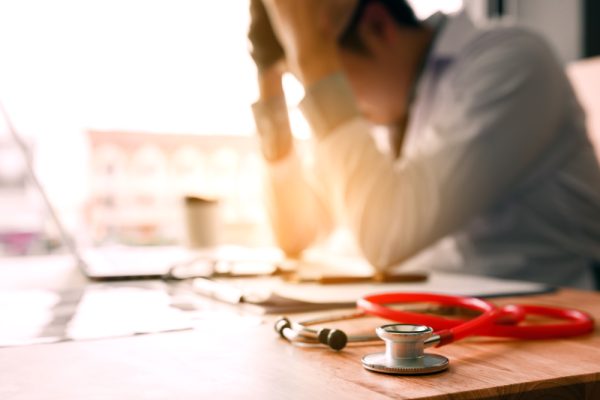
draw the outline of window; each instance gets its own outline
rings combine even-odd
[[[0,15],[0,55],[0,97],[18,130],[34,142],[36,169],[50,196],[59,209],[72,214],[87,201],[96,183],[90,182],[89,173],[94,167],[83,134],[91,129],[98,130],[250,136],[254,130],[250,107],[257,95],[254,66],[247,52],[246,33],[249,21],[248,0],[21,0],[2,3]],[[412,0],[418,16],[423,18],[437,10],[454,11],[460,8],[462,0]],[[291,96],[297,100],[302,90],[288,78],[286,84],[296,94]],[[300,127],[303,123],[297,114],[291,117]]]
[[[417,16],[422,19],[426,18],[431,15],[438,11],[446,13],[451,13],[459,11],[463,6],[463,0],[408,0],[415,12]]]
[[[149,131],[218,134],[252,134],[253,124],[248,106],[256,96],[253,65],[247,54],[246,31],[248,24],[248,0],[201,1],[190,0],[21,0],[4,3],[0,18],[0,37],[5,38],[0,45],[3,61],[0,65],[0,96],[15,115],[17,122],[33,134],[47,132],[50,125],[62,132],[84,127],[126,129]],[[461,7],[462,0],[411,0],[419,17],[425,17],[436,10],[455,11]]]

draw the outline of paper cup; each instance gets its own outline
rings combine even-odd
[[[193,249],[213,247],[219,244],[220,240],[221,223],[220,204],[218,200],[192,196],[186,196],[184,199],[184,213],[186,232],[186,246]]]

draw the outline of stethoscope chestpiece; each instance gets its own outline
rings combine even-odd
[[[400,375],[415,375],[428,374],[442,371],[448,368],[449,360],[445,357],[440,355],[425,353],[423,348],[439,343],[439,337],[435,335],[432,328],[422,325],[400,324],[388,324],[375,329],[377,334],[385,342],[386,348],[384,353],[378,353],[367,355],[362,358],[362,365],[368,370],[381,373]]]

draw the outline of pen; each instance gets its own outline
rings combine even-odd
[[[286,281],[293,283],[316,283],[324,285],[361,283],[405,283],[422,282],[428,280],[428,275],[425,273],[414,272],[416,273],[404,273],[398,274],[378,273],[373,275],[365,276],[339,275],[324,275],[317,277],[304,277],[296,275],[288,277],[286,277]]]
[[[244,296],[243,290],[228,283],[220,282],[209,278],[200,277],[193,279],[193,287],[194,291],[207,297],[233,304],[238,304],[243,302]]]

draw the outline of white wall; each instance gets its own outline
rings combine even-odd
[[[509,13],[516,18],[517,23],[531,28],[536,31],[541,33],[551,41],[563,62],[568,62],[581,58],[583,49],[583,5],[581,0],[508,0],[507,8]]]
[[[514,23],[531,29],[541,34],[549,40],[562,61],[566,63],[581,58],[583,50],[583,0],[505,0],[506,14],[503,23]],[[466,7],[474,19],[481,23],[485,23],[487,19],[487,0],[465,0]]]

